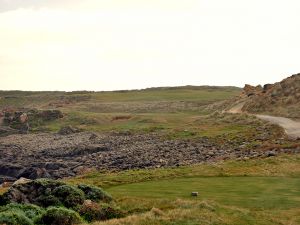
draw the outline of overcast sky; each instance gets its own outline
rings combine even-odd
[[[0,0],[0,89],[41,90],[103,90],[132,89],[159,86],[200,85],[227,85],[242,86],[246,83],[255,85],[276,82],[290,75],[300,72],[300,0],[146,0]]]

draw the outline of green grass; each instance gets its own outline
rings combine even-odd
[[[112,102],[143,101],[196,101],[209,102],[222,100],[227,99],[239,93],[241,89],[233,87],[208,87],[204,86],[200,87],[192,86],[183,86],[185,87],[162,88],[158,88],[139,90],[130,91],[108,92],[96,93],[93,95],[97,100],[104,101]]]
[[[164,224],[168,225],[203,224],[247,224],[278,225],[287,224],[296,225],[300,224],[300,154],[294,155],[283,155],[276,157],[243,161],[229,161],[212,164],[204,164],[174,168],[166,168],[147,170],[133,170],[114,173],[108,172],[94,172],[68,180],[72,183],[90,183],[103,187],[114,196],[118,204],[131,215],[125,218],[103,222],[97,222],[93,225],[118,225],[122,224],[139,225],[155,225]],[[190,196],[191,191],[198,191],[200,195],[196,199]]]
[[[185,86],[183,87],[157,88],[140,90],[124,91],[98,92],[40,92],[18,91],[0,91],[0,107],[20,107],[29,106],[41,108],[49,108],[48,103],[67,101],[73,106],[77,103],[89,102],[90,103],[104,102],[108,103],[117,102],[137,102],[160,101],[195,101],[205,103],[205,104],[227,99],[239,94],[240,89],[235,87],[223,87],[193,86]],[[70,105],[65,105],[66,109],[70,107]]]
[[[145,169],[137,170],[132,170],[116,172],[96,171],[92,172],[76,177],[68,179],[68,182],[75,184],[83,183],[90,184],[106,188],[113,188],[111,187],[127,184],[138,183],[152,181],[158,181],[182,178],[207,177],[283,177],[300,178],[300,154],[290,155],[285,154],[280,156],[267,158],[255,159],[244,161],[234,161],[236,160],[220,162],[213,164],[208,163],[189,166],[184,166],[172,168]]]
[[[274,208],[279,209],[288,209],[300,206],[300,178],[270,177],[194,177],[192,178],[184,178],[170,179],[159,181],[153,181],[115,186],[106,190],[118,198],[124,197],[143,198],[153,198],[174,200],[178,198],[185,199],[194,199],[189,195],[193,191],[198,191],[200,194],[196,201],[201,201],[209,199],[221,204],[246,208],[251,208],[270,209]]]

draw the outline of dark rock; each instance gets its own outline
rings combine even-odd
[[[0,127],[0,136],[5,136],[18,133],[18,130],[5,126],[6,127]]]
[[[50,178],[51,177],[49,173],[45,170],[47,169],[41,168],[37,168],[29,167],[31,168],[27,168],[18,175],[17,178],[21,178],[22,177],[30,179],[46,178]]]
[[[62,118],[63,118],[63,113],[61,111],[57,110],[42,110],[44,111],[40,111],[38,114],[43,120],[47,121],[51,121],[56,120]]]
[[[24,168],[23,166],[10,164],[3,164],[1,165],[0,163],[0,175],[5,176],[13,177],[17,177]]]
[[[93,133],[93,135],[92,133],[89,139],[90,140],[92,141],[93,140],[97,139],[99,137],[97,135]]]
[[[275,153],[277,152],[272,151],[268,151],[266,155],[268,156],[266,157],[270,157],[278,155]]]
[[[4,183],[5,182],[11,182],[9,183],[14,182],[17,180],[17,179],[13,177],[5,176],[0,176],[0,184]]]
[[[45,168],[48,170],[57,170],[61,168],[66,168],[66,165],[62,163],[58,163],[54,162],[52,163],[50,162],[45,164]]]
[[[74,128],[71,126],[65,126],[67,127],[63,127],[59,130],[58,134],[63,135],[67,135],[77,133],[80,131],[78,129]]]

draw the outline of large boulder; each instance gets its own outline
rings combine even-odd
[[[66,127],[62,127],[59,131],[58,134],[63,135],[67,135],[77,133],[80,131],[78,129],[71,126],[64,126]]]
[[[21,178],[22,177],[30,179],[46,178],[50,178],[51,177],[45,168],[40,168],[30,167],[25,169],[19,174],[18,174],[17,178]]]

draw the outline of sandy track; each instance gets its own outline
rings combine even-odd
[[[287,118],[281,117],[277,117],[266,115],[255,115],[259,118],[270,122],[274,124],[276,124],[284,128],[288,136],[295,138],[300,138],[300,122],[297,122]]]
[[[280,126],[284,128],[287,135],[293,138],[300,138],[300,122],[294,121],[288,118],[282,117],[278,117],[266,115],[262,115],[252,114],[260,119],[267,121]],[[245,102],[243,102],[236,105],[227,111],[229,113],[244,113],[246,112],[242,112],[242,107],[244,106]]]

